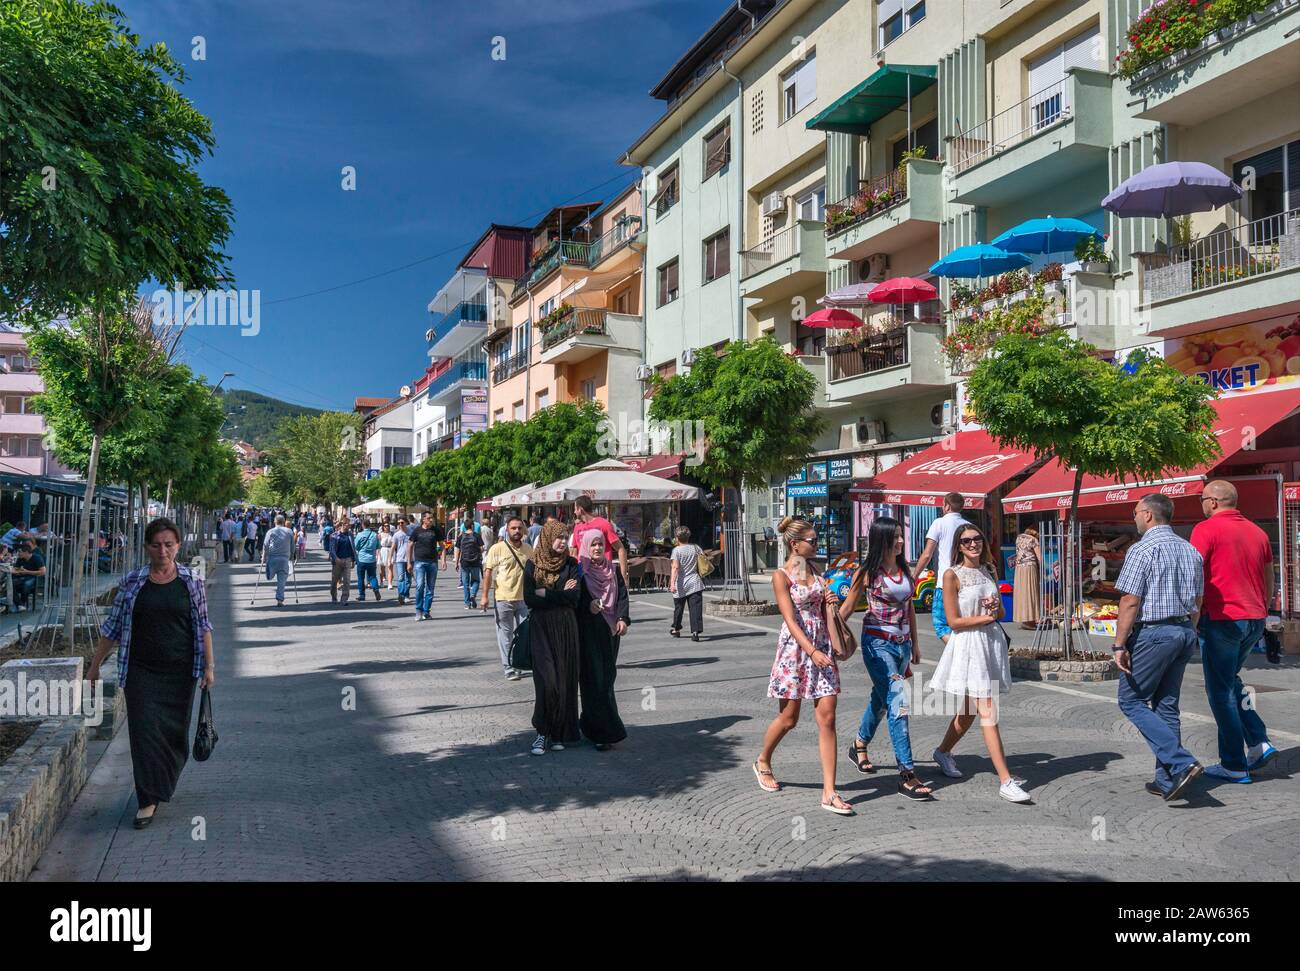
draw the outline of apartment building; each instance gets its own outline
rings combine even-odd
[[[33,407],[32,398],[43,390],[43,384],[22,332],[10,324],[0,322],[0,472],[11,475],[50,476],[63,476],[74,474],[56,461],[45,447],[46,423]]]
[[[526,420],[538,411],[560,401],[597,400],[611,416],[617,429],[641,419],[642,401],[637,375],[644,348],[642,257],[642,195],[634,184],[608,203],[599,201],[556,207],[529,231],[528,266],[515,283],[502,320],[490,327],[484,346],[490,363],[489,421]]]
[[[435,321],[426,334],[429,355],[433,360],[432,373],[427,371],[419,390],[419,430],[424,432],[423,453],[460,446],[466,437],[489,426],[488,363],[483,341],[508,317],[508,306],[516,282],[526,270],[531,232],[525,228],[493,224],[483,233],[427,307]]]
[[[364,449],[368,471],[377,472],[393,466],[408,466],[412,464],[413,445],[411,387],[404,387],[399,395],[372,410],[364,416],[363,433]]]

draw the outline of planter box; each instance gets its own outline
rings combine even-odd
[[[1287,222],[1286,232],[1279,237],[1279,269],[1300,266],[1300,219],[1292,219]]]
[[[1079,265],[1081,272],[1100,274],[1106,274],[1110,272],[1111,264],[1109,260],[1100,260],[1098,261],[1081,261]]]
[[[0,721],[8,721],[70,717],[80,715],[82,710],[83,658],[77,657],[21,658],[0,663]]]
[[[26,879],[72,806],[87,779],[86,750],[87,733],[79,718],[45,720],[33,735],[0,766],[0,882],[16,882]]]
[[[1026,680],[1084,683],[1116,680],[1120,672],[1112,660],[1094,661],[1069,661],[1057,659],[1043,660],[1014,655],[1010,656],[1010,665],[1013,676]]]
[[[1151,301],[1155,302],[1183,295],[1192,292],[1192,261],[1183,261],[1161,266],[1147,268],[1144,274],[1144,284]]]
[[[767,601],[758,601],[749,603],[741,602],[726,602],[714,600],[706,600],[705,613],[710,616],[723,617],[761,616],[779,614],[779,608],[776,603]]]

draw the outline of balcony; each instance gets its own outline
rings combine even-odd
[[[517,286],[525,288],[535,287],[539,282],[562,266],[573,266],[585,269],[594,269],[625,250],[638,236],[642,222],[640,216],[627,216],[610,230],[595,240],[554,239],[535,260],[529,270],[519,282]]]
[[[485,362],[453,363],[449,369],[429,384],[427,400],[431,404],[440,404],[445,405],[457,398],[462,388],[485,384],[487,377],[487,366]]]
[[[537,363],[546,364],[574,364],[608,350],[625,350],[640,354],[643,341],[643,322],[641,317],[614,313],[601,309],[577,308],[549,328],[541,338],[541,353]]]
[[[481,342],[487,333],[488,308],[486,303],[481,301],[467,301],[457,305],[436,321],[430,332],[429,351],[430,357],[454,357]]]
[[[945,371],[940,343],[944,335],[944,326],[940,323],[920,322],[895,327],[826,347],[828,402],[831,406],[852,401],[898,399],[931,392],[951,383]]]
[[[815,285],[824,283],[827,269],[824,223],[810,220],[799,220],[786,229],[773,235],[755,247],[739,253],[743,295],[765,301],[786,299]]]
[[[1258,318],[1300,311],[1300,209],[1295,209],[1210,234],[1175,248],[1167,254],[1140,254],[1143,294],[1150,314],[1149,333],[1165,335],[1193,329],[1203,330],[1213,323],[1224,327],[1243,317]]]
[[[936,235],[943,212],[943,160],[913,159],[886,174],[864,182],[856,194],[827,207],[826,242],[827,255],[835,259],[858,260],[878,252],[895,252]]]
[[[1032,94],[1028,99],[949,139],[947,153],[953,169],[954,202],[978,206],[1001,206],[1041,193],[1060,193],[1090,171],[1105,173],[1112,139],[1111,77],[1103,72],[1071,68],[1065,79]]]
[[[1208,31],[1198,45],[1141,67],[1128,82],[1132,96],[1143,100],[1136,117],[1166,124],[1193,126],[1242,106],[1257,103],[1279,89],[1300,82],[1300,39],[1285,36],[1300,26],[1300,0],[1274,0],[1232,24]]]
[[[492,381],[493,385],[500,384],[529,367],[529,351],[525,349],[498,362],[494,367],[492,373]]]

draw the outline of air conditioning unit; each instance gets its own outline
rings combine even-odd
[[[681,353],[681,362],[684,367],[689,367],[693,365],[696,354],[696,350],[688,348]]]
[[[857,444],[862,445],[878,444],[884,441],[886,436],[886,427],[883,420],[870,420],[857,423]]]
[[[882,282],[886,277],[889,266],[889,258],[887,254],[882,253],[871,255],[861,261],[858,267],[858,271],[860,282]]]
[[[655,373],[653,367],[647,364],[643,364],[638,366],[636,374],[638,380],[643,382],[651,379]]]
[[[937,428],[953,427],[956,423],[957,406],[955,399],[948,399],[932,408],[930,415],[931,423]]]
[[[762,216],[771,216],[784,212],[785,206],[785,195],[777,190],[764,196],[761,205]]]

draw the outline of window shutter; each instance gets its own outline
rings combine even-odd
[[[796,112],[800,111],[815,99],[816,89],[816,58],[814,54],[807,57],[801,66],[797,69],[795,77],[796,91]]]
[[[714,279],[729,274],[729,257],[730,253],[729,236],[729,228],[714,239],[715,255],[715,270]]]
[[[1058,83],[1064,78],[1063,61],[1063,49],[1058,47],[1029,65],[1029,89],[1031,97]]]
[[[1288,211],[1300,208],[1300,140],[1291,142],[1287,145],[1286,174],[1287,207]]]
[[[1062,73],[1071,68],[1080,68],[1096,70],[1104,70],[1102,63],[1103,57],[1099,29],[1095,26],[1064,43]]]
[[[730,158],[730,127],[728,122],[705,140],[705,162],[704,179],[708,178],[723,168]]]

